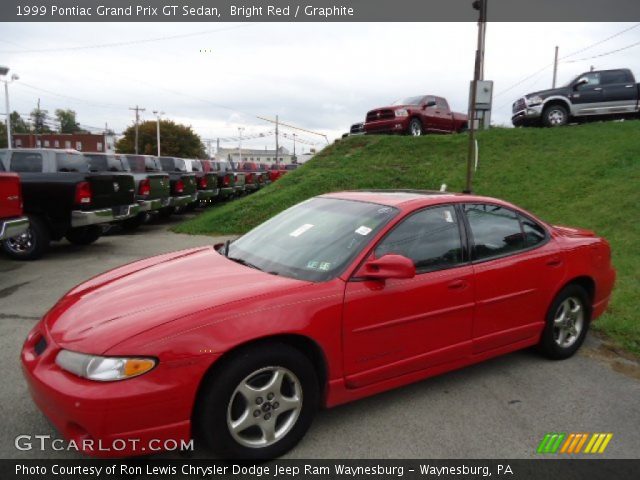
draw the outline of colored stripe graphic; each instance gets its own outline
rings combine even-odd
[[[614,434],[608,433],[594,433],[591,438],[584,453],[592,453],[590,454],[599,453],[603,453],[607,447],[613,435]]]
[[[565,433],[547,433],[539,445],[536,453],[556,453],[566,435]]]
[[[588,454],[603,453],[606,449],[613,436],[612,433],[572,433],[568,434],[552,432],[546,434],[540,443],[537,449],[537,453],[548,454],[554,454],[558,453],[565,454],[573,454],[586,453]]]

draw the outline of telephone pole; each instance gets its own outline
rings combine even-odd
[[[276,115],[275,128],[275,132],[276,160],[276,165],[279,166],[279,122],[278,115]]]
[[[239,145],[238,150],[239,154],[239,158],[238,163],[242,162],[242,133],[244,129],[244,127],[238,127],[239,135]]]
[[[297,134],[295,133],[293,133],[293,161],[295,164],[297,160],[296,153],[296,138]]]
[[[138,137],[139,139],[139,113],[145,111],[145,109],[141,108],[137,105],[134,107],[130,107],[129,110],[134,111],[135,111],[135,153],[138,154],[139,152]]]
[[[556,88],[557,72],[558,63],[558,59],[559,47],[557,46],[556,45],[555,50],[554,62],[553,75],[552,88]]]

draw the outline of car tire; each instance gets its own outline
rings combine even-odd
[[[408,134],[412,136],[422,136],[424,133],[424,131],[422,123],[419,118],[412,118],[409,123]]]
[[[48,228],[43,219],[36,216],[29,216],[29,226],[26,232],[19,236],[6,239],[2,241],[2,249],[9,257],[19,260],[35,260],[41,257],[48,250],[50,242],[50,234]]]
[[[295,446],[306,433],[318,408],[320,395],[317,375],[311,361],[297,349],[282,343],[268,343],[241,351],[224,363],[224,368],[218,370],[204,382],[196,407],[194,418],[197,435],[217,454],[223,458],[232,459],[259,460],[279,457]],[[276,381],[281,381],[281,389],[267,387]]]
[[[569,113],[566,107],[562,105],[556,104],[548,106],[544,109],[542,121],[544,126],[549,127],[555,127],[562,126],[566,125],[569,121]]]
[[[66,233],[65,238],[71,243],[77,245],[88,245],[94,243],[102,234],[102,227],[95,225],[91,225],[91,226],[72,228]]]
[[[589,297],[581,286],[572,283],[561,290],[554,299],[547,313],[545,326],[538,347],[539,351],[548,358],[557,360],[569,358],[578,350],[584,341],[590,324],[591,310]]]

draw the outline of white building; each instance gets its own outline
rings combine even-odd
[[[275,149],[256,149],[242,148],[241,153],[243,162],[255,162],[269,164],[274,164],[276,161]],[[217,149],[216,158],[222,160],[230,160],[236,162],[241,158],[239,156],[240,152],[238,147],[232,148],[221,148]],[[280,164],[290,164],[293,160],[293,155],[284,147],[279,147],[278,152],[278,160]]]

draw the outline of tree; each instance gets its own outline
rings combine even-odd
[[[82,131],[79,124],[76,119],[76,112],[70,109],[56,109],[55,112],[55,116],[60,125],[60,133],[74,133]]]
[[[52,133],[52,129],[46,125],[48,111],[41,109],[38,107],[30,112],[30,116],[35,129],[35,133]]]
[[[27,123],[20,115],[17,111],[14,111],[10,114],[11,130],[12,133],[29,133],[30,131],[29,127]]]
[[[187,158],[205,158],[205,148],[199,136],[194,132],[190,126],[178,124],[170,120],[161,120],[160,124],[161,142],[161,155],[172,156]],[[156,121],[147,121],[139,124],[139,154],[157,155]],[[118,141],[116,148],[119,153],[135,153],[135,124],[125,130],[123,138]]]

